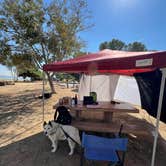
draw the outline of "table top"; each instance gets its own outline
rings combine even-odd
[[[110,102],[98,102],[98,104],[96,105],[83,105],[83,102],[79,100],[77,105],[63,105],[65,106],[72,110],[85,111],[93,111],[100,112],[98,111],[105,112],[114,112],[112,113],[118,112],[122,112],[135,113],[139,113],[139,110],[137,109],[132,105],[128,103],[122,102],[117,103],[113,104]],[[57,108],[58,104],[53,107],[56,108]]]

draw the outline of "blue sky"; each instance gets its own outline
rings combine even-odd
[[[87,32],[82,34],[83,39],[88,42],[87,50],[93,52],[98,51],[99,44],[104,41],[109,41],[113,38],[119,39],[127,43],[135,41],[139,41],[144,43],[148,49],[153,50],[166,50],[166,9],[165,11],[166,4],[166,0],[88,0],[89,8],[92,12],[93,17],[93,21],[95,25],[92,29]]]
[[[81,38],[86,42],[86,47],[84,50],[88,52],[97,52],[99,47],[100,42],[109,41],[113,38],[119,39],[127,43],[138,41],[144,43],[149,50],[166,50],[166,9],[165,11],[166,4],[166,0],[88,0],[88,5],[89,9],[92,13],[92,23],[94,23],[94,27],[89,30],[85,32],[80,33]],[[4,67],[0,66],[0,75],[11,75]]]

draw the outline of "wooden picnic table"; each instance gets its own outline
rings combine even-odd
[[[72,125],[78,128],[79,130],[84,131],[88,131],[108,133],[115,133],[119,131],[121,123],[119,120],[118,123],[115,119],[115,121],[111,118],[113,118],[113,114],[118,113],[139,113],[139,109],[136,109],[135,107],[128,103],[122,102],[113,104],[110,102],[100,102],[96,105],[83,105],[83,102],[79,100],[77,105],[68,105],[70,104],[65,105],[75,116],[72,121]],[[149,134],[149,130],[148,126],[137,125],[134,123],[129,122],[125,122],[122,120],[123,127],[123,131],[121,132],[125,133],[140,134],[142,135]],[[86,119],[81,118],[81,113],[83,113],[84,112],[90,112],[95,114],[97,112],[104,113],[104,119],[101,121],[102,120]],[[52,107],[55,109],[60,105],[58,104],[56,104]]]
[[[83,101],[78,101],[78,104],[76,105],[64,105],[68,108],[75,113],[75,116],[77,120],[80,119],[82,111],[83,112],[88,112],[88,111],[92,113],[93,112],[94,114],[98,112],[102,112],[104,113],[104,117],[103,121],[106,122],[112,122],[113,114],[116,113],[139,113],[139,110],[135,108],[135,107],[128,103],[122,102],[118,102],[113,104],[110,102],[98,102],[98,104],[94,105],[83,105]],[[58,105],[57,103],[53,108],[56,109]]]

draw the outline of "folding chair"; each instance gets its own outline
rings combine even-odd
[[[109,166],[123,166],[124,164],[125,152],[127,149],[128,138],[108,138],[96,136],[94,135],[90,135],[83,133],[82,138],[82,145],[83,149],[81,157],[80,165],[83,166],[83,163],[84,159],[91,160],[105,161],[109,161]],[[120,157],[119,152],[122,152],[122,157]]]

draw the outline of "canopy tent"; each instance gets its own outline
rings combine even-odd
[[[114,51],[106,49],[97,53],[91,54],[90,54],[78,57],[68,60],[60,62],[54,62],[43,66],[43,70],[46,71],[66,72],[87,73],[95,72],[100,73],[116,73],[126,75],[131,75],[134,73],[138,73],[142,72],[151,71],[155,69],[156,68],[162,68],[166,66],[165,61],[166,63],[166,51],[150,52],[135,52],[115,51]]]
[[[104,50],[97,53],[91,54],[86,55],[72,59],[60,62],[52,62],[54,63],[44,65],[43,68],[44,71],[65,72],[82,73],[116,73],[124,75],[132,75],[136,73],[144,73],[149,71],[153,71],[156,69],[160,69],[162,73],[159,98],[158,104],[157,115],[155,134],[155,135],[152,158],[151,166],[154,166],[157,142],[159,125],[159,121],[161,113],[163,99],[165,83],[166,75],[166,51],[141,52],[130,52],[120,51]]]

